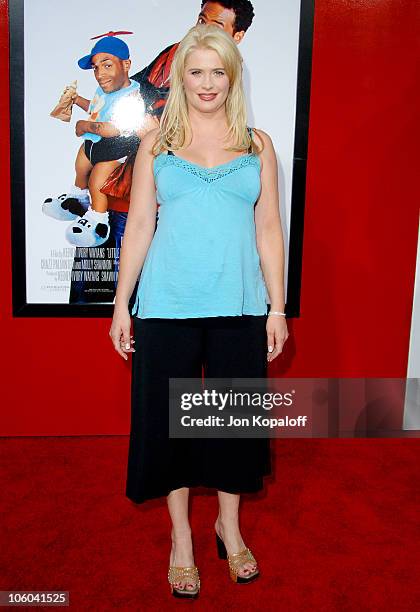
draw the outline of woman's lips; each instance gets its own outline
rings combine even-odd
[[[213,100],[216,96],[218,94],[199,94],[200,99],[207,101],[209,101]]]

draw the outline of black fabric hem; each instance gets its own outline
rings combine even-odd
[[[131,501],[136,504],[141,504],[153,500],[168,496],[171,491],[186,487],[187,488],[196,488],[201,487],[233,494],[243,495],[254,494],[258,493],[264,489],[265,485],[263,478],[273,475],[271,471],[264,471],[263,473],[253,487],[249,486],[245,488],[239,488],[236,486],[229,487],[217,485],[214,481],[210,482],[205,480],[183,481],[153,492],[142,495],[136,495],[130,492],[128,488],[126,488],[125,496]]]

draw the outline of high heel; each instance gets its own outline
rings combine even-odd
[[[259,572],[258,568],[246,577],[239,575],[239,568],[248,561],[256,565],[258,565],[250,549],[246,547],[238,553],[228,554],[225,544],[218,534],[216,532],[216,542],[218,557],[221,559],[228,560],[230,577],[234,582],[244,584],[252,581],[259,577]]]
[[[168,580],[170,584],[172,595],[179,598],[197,598],[200,590],[200,581],[198,569],[196,566],[187,567],[177,566],[169,566],[168,575]],[[174,585],[177,581],[188,579],[196,585],[195,589],[192,590],[185,588],[181,590],[176,588]]]
[[[227,551],[223,541],[218,535],[216,532],[216,541],[218,556],[221,559],[226,560],[227,558]]]

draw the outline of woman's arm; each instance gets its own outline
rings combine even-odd
[[[261,265],[270,299],[272,309],[278,311],[284,311],[285,302],[284,291],[284,250],[283,235],[279,210],[278,173],[276,157],[271,138],[264,132],[260,130],[255,130],[264,142],[264,149],[261,155],[262,168],[261,173],[261,193],[255,208],[255,217],[257,245],[260,257]]]
[[[157,201],[153,170],[153,157],[151,149],[158,130],[155,129],[146,134],[141,143],[137,153],[133,171],[130,204],[120,252],[118,280],[116,294],[113,320],[110,333],[115,349],[126,359],[125,349],[130,349],[130,330],[131,322],[128,304],[154,234],[156,222]],[[121,338],[124,343],[124,349],[120,347]]]
[[[255,208],[255,217],[257,246],[260,257],[261,266],[270,300],[271,310],[284,312],[285,303],[284,288],[284,242],[279,207],[278,172],[276,156],[271,139],[268,134],[260,130],[254,130],[264,144],[264,149],[260,155],[261,159],[261,192]],[[268,346],[268,360],[272,361],[281,351],[288,334],[285,318],[277,316],[269,316],[267,324]]]

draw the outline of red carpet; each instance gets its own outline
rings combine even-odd
[[[192,499],[196,562],[201,572],[202,588],[199,601],[182,602],[171,597],[166,577],[169,554],[169,524],[164,499],[137,506],[124,497],[126,457],[128,437],[63,437],[59,438],[19,438],[1,439],[1,464],[7,480],[2,488],[3,536],[0,590],[70,590],[70,607],[76,610],[157,610],[162,608],[178,609],[191,605],[198,609],[214,609],[222,606],[230,610],[339,611],[415,611],[420,597],[419,566],[419,469],[420,443],[418,439],[347,439],[277,440],[275,478],[267,479],[266,494],[243,503],[241,524],[245,541],[260,562],[261,578],[251,585],[236,585],[229,580],[226,562],[217,559],[212,528],[216,512],[216,497],[211,491],[197,490]]]

